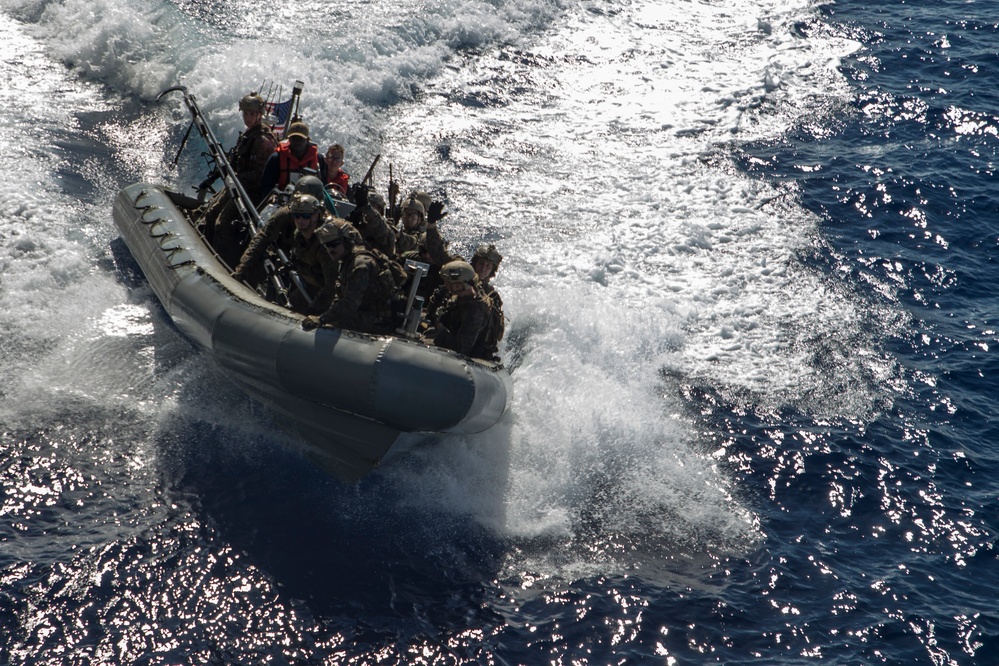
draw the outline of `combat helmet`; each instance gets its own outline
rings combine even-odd
[[[361,235],[351,224],[343,220],[336,220],[322,225],[317,229],[316,234],[319,241],[324,246],[338,241],[342,241],[349,246],[352,246],[363,242]]]
[[[263,113],[265,109],[265,103],[262,97],[256,92],[252,92],[242,97],[239,103],[239,111],[244,112],[249,111]]]
[[[492,262],[493,267],[488,277],[490,278],[494,277],[501,262],[503,257],[492,243],[488,245],[481,245],[476,249],[471,262],[473,264],[480,259]]]
[[[420,200],[414,197],[410,197],[403,205],[402,208],[403,213],[410,212],[418,212],[423,217],[425,217],[426,207],[422,204]]]
[[[385,200],[382,194],[376,191],[372,190],[368,192],[368,204],[382,211],[384,211],[386,204]]]
[[[470,285],[474,285],[476,278],[476,274],[473,268],[469,263],[462,260],[455,260],[445,264],[440,270],[440,275],[446,282],[455,283],[462,283]]]
[[[424,210],[428,210],[430,205],[432,201],[430,194],[424,191],[418,190],[413,192],[409,195],[409,199],[414,199],[418,201],[423,206]]]
[[[321,210],[323,205],[320,201],[310,194],[300,193],[296,193],[293,197],[290,204],[290,209],[293,214],[313,214]]]
[[[502,260],[502,256],[493,244],[481,245],[476,249],[472,259],[485,259],[492,262],[498,266]]]
[[[294,192],[309,195],[313,197],[318,201],[322,202],[325,198],[325,189],[322,182],[318,177],[311,175],[303,175],[297,181],[294,186]]]

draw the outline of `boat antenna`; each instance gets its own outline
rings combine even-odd
[[[294,117],[299,119],[299,110],[301,94],[304,88],[304,82],[300,80],[296,80],[293,85],[292,95],[294,111]]]

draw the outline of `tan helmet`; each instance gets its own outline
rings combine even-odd
[[[473,261],[476,259],[484,259],[492,262],[497,268],[502,260],[502,256],[493,244],[488,245],[480,245],[476,250],[473,256]]]
[[[263,113],[265,109],[265,102],[259,94],[255,92],[252,92],[242,97],[239,103],[239,110],[243,112],[247,111]]]
[[[321,244],[326,245],[338,241],[342,241],[349,245],[354,245],[362,242],[362,238],[360,234],[351,224],[344,220],[337,219],[326,223],[319,227],[316,232],[318,238]]]
[[[425,217],[426,210],[425,206],[417,199],[411,196],[404,204],[402,208],[403,213],[412,212],[420,213],[421,217]]]
[[[430,195],[426,192],[422,191],[415,191],[409,195],[409,199],[415,199],[421,203],[424,209],[424,210],[428,210],[432,199]]]
[[[386,204],[383,195],[376,191],[373,190],[368,193],[368,204],[381,210],[384,210]]]
[[[286,135],[286,138],[300,137],[305,139],[309,139],[309,127],[304,121],[296,121],[292,122]]]
[[[474,285],[476,274],[473,268],[469,263],[462,260],[454,260],[444,265],[440,270],[440,274],[441,278],[448,282],[453,283],[457,282]]]
[[[325,197],[324,193],[325,189],[322,182],[318,177],[306,174],[300,177],[294,186],[295,193],[308,194],[320,201],[324,201]]]
[[[313,196],[309,194],[300,193],[296,193],[293,197],[290,204],[290,209],[293,214],[314,214],[322,209],[323,204]]]

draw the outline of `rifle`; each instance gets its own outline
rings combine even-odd
[[[399,213],[397,209],[397,201],[399,190],[398,185],[394,179],[393,170],[393,166],[390,162],[389,185],[388,189],[389,197],[389,204],[388,213],[393,219],[395,224],[398,224],[399,220]]]
[[[192,116],[192,124],[197,127],[207,146],[218,170],[242,220],[255,235],[263,225],[257,211],[245,189],[240,182],[221,145],[214,134],[197,104],[193,94],[188,93],[186,86],[174,86],[163,91],[156,97],[157,101],[167,94],[173,92],[182,92],[185,104]],[[279,247],[273,246],[279,259],[294,284],[301,292],[309,304],[312,302],[304,285],[285,254]],[[268,268],[268,273],[273,275],[275,286],[284,299],[286,306],[291,306],[286,289],[277,270],[272,271]]]

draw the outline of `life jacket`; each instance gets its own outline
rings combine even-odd
[[[290,141],[283,141],[278,146],[276,150],[279,156],[279,167],[278,188],[283,189],[292,181],[292,174],[301,175],[307,170],[319,174],[318,146],[310,141],[304,155],[301,159],[295,157],[291,150]]]
[[[327,185],[334,186],[339,190],[342,195],[346,195],[349,187],[349,174],[341,169],[334,173],[328,175]]]

